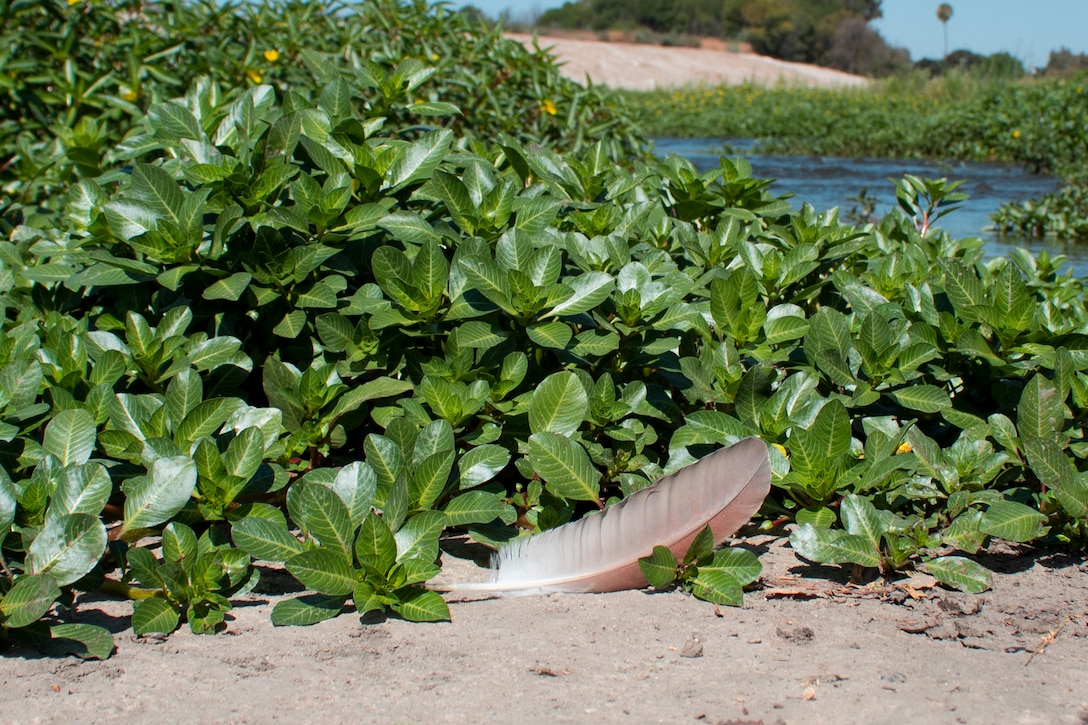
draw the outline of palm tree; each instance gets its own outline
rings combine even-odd
[[[942,3],[938,6],[937,13],[938,20],[943,24],[944,34],[944,55],[947,59],[948,53],[948,42],[947,23],[953,14],[953,10],[950,4],[946,3]]]

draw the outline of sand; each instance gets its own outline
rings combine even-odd
[[[868,85],[868,79],[839,71],[806,64],[787,62],[750,53],[731,52],[719,43],[717,47],[687,48],[538,36],[537,41],[541,48],[549,49],[562,65],[560,70],[567,77],[585,84],[587,76],[595,83],[623,89],[648,90],[688,85],[710,85],[750,83],[763,86],[852,87]],[[507,34],[530,47],[534,37],[524,34]]]

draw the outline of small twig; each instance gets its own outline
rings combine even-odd
[[[1071,620],[1067,616],[1058,626],[1056,629],[1052,630],[1043,636],[1037,648],[1030,653],[1024,663],[1025,668],[1029,665],[1036,655],[1043,654],[1048,646],[1055,641],[1065,624]]]

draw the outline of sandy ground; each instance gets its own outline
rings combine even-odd
[[[539,36],[538,43],[558,58],[564,75],[579,82],[585,82],[587,74],[595,83],[617,88],[644,90],[666,87],[703,84],[710,85],[750,83],[765,86],[778,85],[816,87],[859,86],[869,83],[865,78],[834,70],[805,64],[787,62],[750,53],[738,53],[715,47],[688,48]],[[532,35],[508,34],[512,38],[531,46]]]
[[[680,593],[559,594],[465,601],[451,597],[452,623],[422,625],[393,620],[362,622],[353,612],[308,628],[274,628],[268,618],[273,603],[292,593],[290,576],[268,570],[260,588],[239,602],[223,635],[197,637],[184,628],[168,638],[137,638],[123,624],[131,605],[112,601],[83,602],[77,618],[114,628],[118,653],[103,663],[43,658],[26,648],[8,648],[0,659],[0,721],[17,723],[135,721],[254,723],[260,722],[473,723],[583,722],[748,725],[787,723],[1082,723],[1088,721],[1088,566],[1083,557],[1029,556],[1010,550],[987,561],[998,571],[993,590],[977,596],[946,592],[922,577],[896,584],[851,585],[837,568],[817,570],[797,560],[782,538],[760,537],[744,543],[761,555],[765,573],[741,609],[718,608]],[[443,575],[479,577],[471,560],[451,558]]]

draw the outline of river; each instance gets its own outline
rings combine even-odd
[[[1073,273],[1081,277],[1088,276],[1088,245],[1035,238],[1000,236],[990,229],[992,223],[989,217],[1002,203],[1037,197],[1057,189],[1060,183],[1053,177],[1032,175],[1013,165],[993,163],[948,162],[807,156],[762,155],[754,151],[755,143],[749,139],[665,138],[654,141],[659,154],[678,154],[688,159],[701,171],[719,167],[720,150],[727,144],[740,150],[749,161],[757,178],[777,179],[770,190],[774,195],[795,194],[791,202],[799,209],[801,202],[810,202],[819,212],[838,206],[845,213],[857,204],[849,199],[864,190],[876,201],[875,215],[881,217],[897,206],[892,180],[910,174],[925,178],[947,178],[966,182],[958,190],[970,196],[963,206],[939,220],[936,226],[957,237],[979,237],[986,241],[987,257],[1003,256],[1014,247],[1024,247],[1036,254],[1042,250],[1065,255]]]

